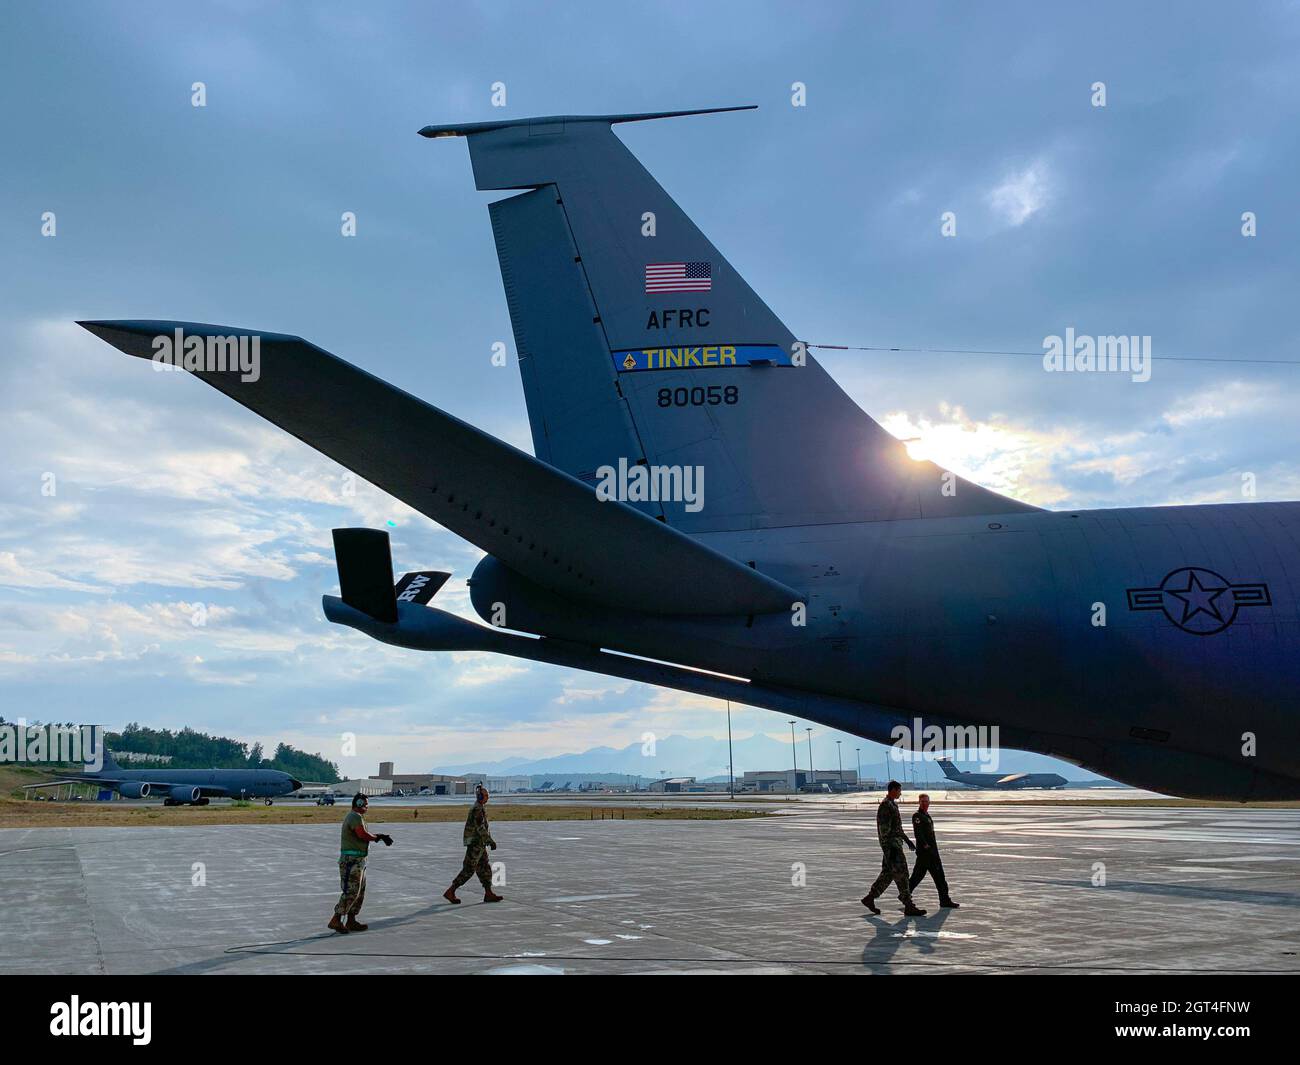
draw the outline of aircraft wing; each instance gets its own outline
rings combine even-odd
[[[73,784],[94,785],[112,789],[124,783],[137,784],[146,784],[160,796],[177,784],[173,781],[153,780],[146,781],[140,780],[125,781],[119,778],[89,776],[87,777],[73,777],[25,786],[30,789],[44,788]],[[178,785],[184,787],[199,787],[204,795],[215,797],[227,797],[231,794],[226,787],[218,784],[201,783]]]
[[[1000,778],[995,782],[995,786],[1004,786],[1016,783],[1025,779],[1030,774],[1023,772],[1019,773],[1011,774]]]
[[[236,369],[190,371],[204,381],[505,563],[510,569],[561,595],[647,613],[669,615],[744,615],[784,611],[803,598],[798,592],[619,501],[601,501],[591,486],[499,440],[295,336],[173,321],[103,321],[78,323],[127,354],[153,359],[155,337],[245,339],[249,351],[255,337],[261,354],[256,375]]]
[[[164,798],[172,788],[179,788],[185,791],[197,788],[203,797],[231,797],[231,791],[229,787],[218,783],[169,781],[160,779],[159,780],[139,781],[135,780],[124,782],[130,784],[147,784],[151,792],[150,798]]]

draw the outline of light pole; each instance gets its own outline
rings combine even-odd
[[[791,792],[796,791],[798,787],[797,782],[797,746],[795,734],[795,727],[796,721],[792,719],[788,722],[790,724],[792,737],[792,757],[794,774],[791,781]]]
[[[836,740],[837,750],[837,757],[839,765],[839,782],[842,791],[844,783],[843,777],[841,740]]]
[[[809,780],[810,784],[816,785],[815,772],[813,765],[813,760],[811,740],[812,727],[807,727],[806,731],[808,735],[808,740],[810,764]]]
[[[860,752],[860,747],[855,749],[856,753],[857,777],[857,785],[859,789],[862,787]]]
[[[728,743],[729,751],[729,780],[730,778],[729,791],[730,797],[734,800],[734,756],[732,744],[731,713],[730,701],[727,700]]]

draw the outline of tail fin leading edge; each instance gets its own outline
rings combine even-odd
[[[957,780],[961,780],[963,775],[949,759],[945,758],[938,758],[937,763],[947,779]]]

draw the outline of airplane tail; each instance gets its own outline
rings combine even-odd
[[[389,534],[385,531],[365,528],[339,528],[332,531],[342,601],[349,606],[378,621],[388,624],[396,623],[398,619],[397,603],[404,601],[426,606],[450,577],[449,573],[441,571],[418,571],[406,573],[394,584]]]
[[[102,764],[101,773],[106,774],[117,772],[121,768],[112,755],[108,748],[105,746],[102,751]]]
[[[962,775],[949,758],[938,758],[937,764],[948,779],[956,780],[960,780]]]
[[[664,482],[664,471],[703,470],[702,498],[627,498],[649,514],[690,533],[806,524],[1008,512],[1031,508],[909,458],[903,446],[850,399],[612,131],[619,123],[708,112],[691,111],[640,115],[572,116],[425,127],[424,137],[466,137],[478,190],[531,190],[491,203],[489,210],[515,338],[536,456],[587,483],[641,466]]]

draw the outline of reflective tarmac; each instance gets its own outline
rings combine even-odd
[[[508,974],[675,972],[1300,972],[1300,810],[1178,809],[1004,804],[977,805],[932,795],[942,853],[959,911],[939,911],[928,879],[916,894],[928,917],[905,919],[890,892],[875,918],[858,901],[880,866],[870,799],[855,806],[836,796],[784,805],[777,816],[749,821],[638,821],[498,822],[494,828],[506,903],[484,906],[476,880],[464,886],[457,908],[440,897],[463,856],[460,824],[385,824],[396,845],[372,850],[364,932],[340,937],[323,929],[338,894],[335,825],[266,825],[146,828],[11,829],[0,832],[0,973],[462,972]]]

